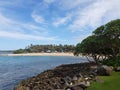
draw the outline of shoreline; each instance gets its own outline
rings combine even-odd
[[[95,76],[94,74],[91,74],[91,70],[93,72],[92,66],[96,66],[97,65],[93,63],[89,63],[83,62],[85,63],[80,63],[70,64],[60,65],[56,67],[53,69],[49,69],[42,72],[32,77],[30,77],[26,79],[22,80],[15,86],[13,90],[67,90],[68,86],[70,89],[71,90],[86,90],[82,88],[88,88],[86,87],[90,86],[90,82],[91,81],[87,80],[88,83],[84,83],[86,82],[86,79],[84,78],[89,78],[89,75],[93,75],[94,76],[90,79],[93,80],[94,80]],[[77,89],[73,89],[76,87],[78,87]]]
[[[24,53],[22,54],[0,54],[0,56],[74,56],[73,53]]]

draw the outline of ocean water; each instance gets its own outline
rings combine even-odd
[[[13,87],[18,84],[21,80],[26,79],[30,77],[34,76],[45,70],[54,68],[55,67],[62,64],[68,64],[82,62],[88,61],[84,58],[77,57],[65,56],[0,56],[0,90],[13,90]]]

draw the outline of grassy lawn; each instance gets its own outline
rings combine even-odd
[[[104,80],[104,83],[93,82],[89,88],[86,90],[120,90],[120,72],[113,72],[111,76],[101,76],[100,78]]]

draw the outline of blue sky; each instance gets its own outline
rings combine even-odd
[[[104,24],[112,20],[120,18],[120,0],[0,0],[0,50],[12,50],[21,48],[25,48],[27,45],[34,44],[72,44],[76,45],[77,43],[82,41],[83,39],[92,34],[92,31],[99,26]]]

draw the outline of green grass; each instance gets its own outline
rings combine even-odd
[[[91,85],[87,90],[120,90],[120,72],[113,72],[111,76],[100,76],[101,79],[104,80],[104,83],[93,82]]]

